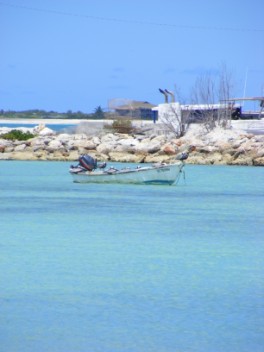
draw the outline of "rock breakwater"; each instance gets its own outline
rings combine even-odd
[[[163,162],[172,162],[176,155],[187,149],[190,145],[194,145],[196,149],[188,158],[187,163],[194,164],[250,165],[260,166],[264,166],[264,135],[256,135],[247,133],[240,131],[215,129],[209,133],[204,133],[201,129],[197,128],[192,129],[183,137],[177,138],[171,133],[158,134],[150,131],[147,134],[143,133],[136,133],[131,135],[116,133],[104,133],[100,132],[98,135],[90,136],[84,133],[69,134],[65,133],[57,134],[53,131],[47,128],[43,128],[39,130],[35,130],[36,136],[26,141],[12,141],[1,138],[2,131],[0,129],[0,160],[38,160],[77,161],[81,154],[89,154],[94,157],[99,161],[128,162],[142,163]]]

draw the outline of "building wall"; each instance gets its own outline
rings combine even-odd
[[[178,122],[181,118],[181,107],[179,103],[175,102],[171,103],[166,103],[160,104],[156,107],[155,108],[158,112],[158,118],[157,123],[164,124],[169,124],[176,128],[179,126]]]

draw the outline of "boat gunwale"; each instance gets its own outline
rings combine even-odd
[[[114,169],[113,172],[103,171],[99,172],[91,171],[83,171],[75,173],[70,171],[71,174],[76,175],[89,176],[87,177],[94,176],[98,177],[101,176],[106,176],[119,175],[133,173],[151,171],[160,169],[164,169],[170,167],[179,166],[177,167],[182,168],[184,166],[184,162],[176,162],[178,163],[169,164],[154,166],[141,167],[132,169],[124,169],[118,170]]]

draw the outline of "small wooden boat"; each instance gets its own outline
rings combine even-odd
[[[70,171],[74,182],[81,183],[110,183],[133,184],[161,184],[172,185],[179,179],[184,167],[184,162],[180,160],[172,164],[156,164],[149,166],[130,168],[117,169],[112,167],[106,170],[106,164],[97,165],[97,161],[87,154],[79,158],[79,165],[75,166],[71,166]]]

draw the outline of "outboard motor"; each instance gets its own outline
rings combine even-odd
[[[84,155],[79,158],[79,162],[82,167],[89,171],[91,171],[97,168],[97,160],[93,158],[89,155]]]
[[[97,165],[98,168],[103,169],[106,167],[107,163],[105,162],[102,163]]]

